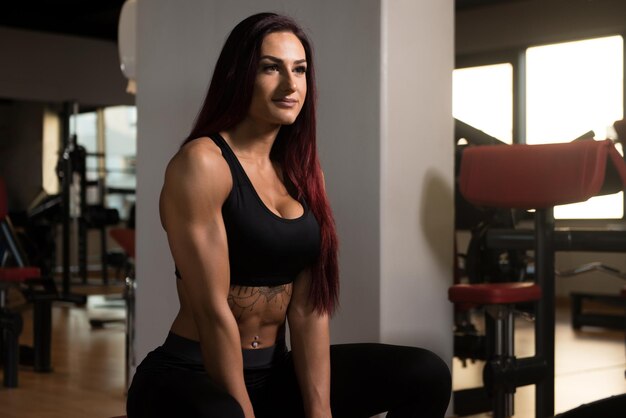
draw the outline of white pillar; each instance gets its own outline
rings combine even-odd
[[[453,154],[452,86],[451,77],[453,66],[453,1],[388,0],[382,2],[382,52],[380,165],[381,169],[381,244],[381,338],[385,341],[424,346],[433,350],[449,362],[452,357],[452,307],[447,300],[447,289],[452,282],[453,250]]]

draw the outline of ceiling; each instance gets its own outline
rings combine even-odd
[[[5,26],[23,29],[63,34],[100,39],[117,43],[117,28],[120,12],[125,0],[53,0],[46,1],[18,0],[10,1],[6,0],[0,6],[0,26]],[[456,11],[492,5],[499,3],[525,0],[455,0]]]
[[[120,12],[125,0],[56,0],[50,1],[16,0],[12,1],[2,1],[0,8],[0,26],[6,26],[23,29],[93,38],[109,41],[117,42],[117,29]]]

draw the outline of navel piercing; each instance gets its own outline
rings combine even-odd
[[[257,341],[259,337],[255,335],[254,340],[251,344],[252,347],[256,349],[257,347],[258,349],[259,343],[258,341]]]

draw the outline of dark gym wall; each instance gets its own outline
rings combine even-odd
[[[455,33],[456,43],[455,47],[457,55],[494,51],[532,44],[555,43],[574,39],[626,33],[626,1],[622,0],[527,0],[462,10],[456,13]]]
[[[6,101],[0,102],[0,176],[5,178],[9,199],[8,203],[10,211],[25,210],[32,201],[39,193],[42,186],[42,141],[44,105],[38,102],[20,101]]]
[[[91,105],[134,105],[134,96],[125,92],[126,83],[119,66],[117,43],[112,42],[48,33],[14,29],[0,26],[0,55],[1,59],[0,72],[0,98],[31,100],[55,103],[72,100]]]

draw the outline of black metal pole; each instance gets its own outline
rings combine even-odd
[[[538,304],[535,326],[535,353],[546,361],[546,373],[543,380],[536,385],[536,417],[550,417],[554,415],[554,385],[555,375],[554,371],[555,343],[555,310],[554,306],[555,290],[554,259],[554,224],[553,208],[538,209],[535,214],[535,255],[536,281],[542,288],[542,297]]]
[[[70,203],[71,183],[73,179],[73,169],[71,159],[71,154],[74,145],[70,131],[70,117],[76,107],[75,102],[64,102],[62,112],[61,132],[62,144],[62,167],[61,171],[62,175],[62,259],[63,268],[62,287],[61,293],[57,299],[61,301],[65,301],[81,305],[85,305],[87,300],[86,295],[71,294],[71,287],[70,256],[70,233],[71,214]]]
[[[34,369],[38,372],[48,372],[52,371],[51,364],[52,315],[51,310],[52,298],[48,298],[40,297],[40,300],[35,300],[33,312],[33,325]]]
[[[558,229],[554,231],[554,251],[561,251],[615,252],[626,252],[626,235],[624,231],[614,230],[590,230]],[[534,231],[527,229],[500,229],[495,228],[488,230],[486,236],[486,246],[490,249],[529,250],[534,249],[535,242]]]
[[[72,112],[72,103],[66,101],[63,105],[63,111],[61,127],[62,149],[62,218],[62,266],[63,270],[62,285],[62,294],[69,294],[70,290],[71,275],[70,268],[70,223],[71,219],[70,206],[70,189],[72,178],[72,171],[70,155],[71,150],[70,143],[70,116]]]
[[[78,217],[78,250],[79,276],[81,279],[83,284],[87,284],[87,261],[88,245],[87,204],[87,191],[86,168],[86,151],[82,146],[78,146],[75,142],[75,159],[78,163],[75,172],[80,176],[80,189],[79,193],[80,203],[80,213]],[[74,136],[76,143],[78,138]]]

